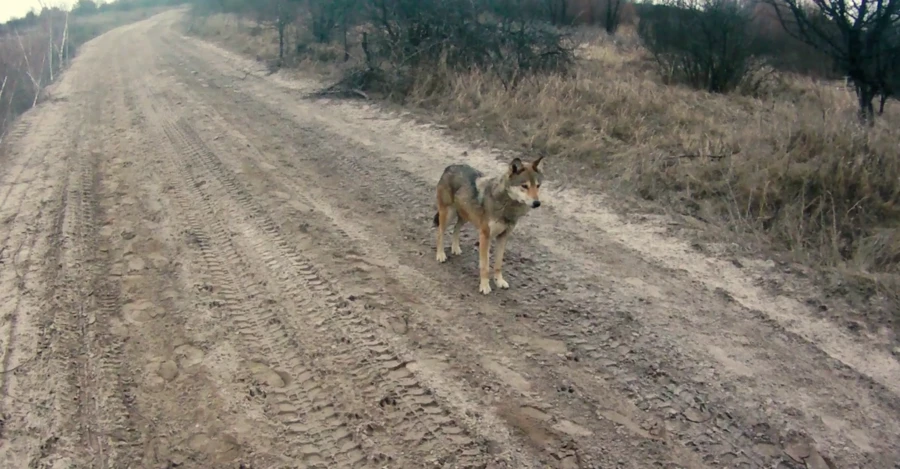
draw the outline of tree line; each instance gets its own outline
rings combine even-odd
[[[345,57],[349,57],[350,30],[361,26],[366,31],[358,41],[363,45],[366,67],[352,73],[353,86],[387,87],[401,93],[420,74],[437,66],[465,70],[477,67],[497,75],[510,87],[521,78],[537,72],[567,73],[574,59],[571,26],[595,25],[615,35],[622,23],[638,23],[637,31],[665,79],[713,92],[731,92],[738,88],[758,86],[759,70],[766,67],[830,78],[845,77],[858,95],[860,120],[871,123],[876,116],[874,101],[879,98],[878,114],[882,113],[886,101],[900,91],[900,0],[668,0],[640,3],[616,0],[192,0],[198,10],[236,13],[250,16],[279,32],[279,57],[285,57],[285,30],[292,24],[303,23],[315,42],[342,41],[346,46]]]

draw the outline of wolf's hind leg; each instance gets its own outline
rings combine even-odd
[[[465,225],[466,221],[457,213],[457,218],[452,235],[451,252],[454,255],[461,255],[462,251],[460,245],[460,233],[463,226]]]

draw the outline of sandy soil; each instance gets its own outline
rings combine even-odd
[[[665,219],[629,222],[614,214],[603,197],[575,184],[552,184],[565,176],[549,160],[545,204],[522,223],[507,249],[506,276],[512,288],[485,296],[477,293],[477,253],[470,227],[464,234],[464,253],[441,265],[434,260],[433,187],[446,163],[464,161],[491,172],[503,168],[501,156],[359,103],[308,98],[315,84],[266,74],[259,65],[178,32],[179,12],[169,12],[106,34],[90,43],[41,105],[23,117],[3,147],[0,169],[0,466],[7,468],[273,468],[304,467],[652,468],[892,468],[900,461],[900,370],[892,337],[854,333],[826,318],[802,299],[771,295],[758,277],[767,271],[704,256],[665,232]]]

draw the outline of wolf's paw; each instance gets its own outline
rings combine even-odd
[[[445,252],[442,250],[437,252],[436,257],[437,262],[442,263],[443,263],[447,260],[447,256]]]
[[[509,286],[508,282],[504,279],[502,275],[497,275],[494,280],[497,287],[501,289],[507,289],[510,287]]]
[[[454,255],[461,255],[462,253],[461,247],[458,244],[456,245],[451,246],[451,253]]]
[[[486,295],[491,293],[492,289],[491,290],[490,281],[487,279],[483,279],[485,280],[481,280],[480,285],[479,292]]]

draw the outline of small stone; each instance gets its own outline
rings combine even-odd
[[[803,463],[805,459],[809,457],[812,450],[809,444],[804,442],[800,442],[787,445],[784,449],[784,453],[790,457],[790,458],[799,463]]]
[[[687,408],[683,413],[684,417],[689,421],[695,423],[701,423],[706,421],[711,418],[711,413],[699,409],[691,408]]]

